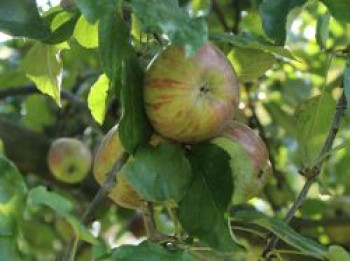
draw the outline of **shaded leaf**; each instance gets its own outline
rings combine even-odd
[[[327,42],[329,34],[329,26],[330,16],[329,12],[325,12],[327,13],[320,15],[320,16],[317,21],[316,34],[316,40],[321,49],[326,49],[327,45]]]
[[[129,261],[133,260],[142,261],[151,261],[149,260],[156,261],[195,261],[190,255],[185,252],[181,250],[174,250],[170,251],[161,246],[157,244],[146,241],[141,242],[138,246],[126,245],[113,249],[111,254],[108,260],[114,261]]]
[[[350,261],[350,255],[343,247],[335,245],[331,246],[330,245],[328,252],[327,257],[329,260],[330,261]]]
[[[143,97],[143,81],[144,73],[136,57],[132,55],[129,59],[125,59],[123,64],[121,94],[120,92],[122,107],[122,116],[119,124],[120,132],[119,136],[124,148],[130,153],[134,153],[139,146],[147,143],[151,134],[152,130],[146,115]]]
[[[121,70],[122,64],[125,58],[129,56],[132,51],[129,41],[129,33],[127,28],[123,20],[114,12],[108,11],[99,22],[98,33],[99,50],[103,69],[105,73],[110,80],[111,85],[119,90],[121,83]]]
[[[43,39],[47,37],[50,33],[49,27],[43,20],[40,16],[37,8],[35,0],[1,0],[0,17],[0,30],[5,32],[14,36],[19,36],[26,37],[34,39]]]
[[[64,42],[72,36],[74,28],[77,22],[79,17],[79,13],[77,12],[68,12],[64,10],[58,10],[58,11],[48,15],[48,16],[44,19],[50,23],[51,33],[48,37],[43,40],[44,43],[51,44],[56,44]]]
[[[107,95],[109,87],[109,81],[106,75],[102,74],[98,79],[92,86],[89,93],[88,100],[88,106],[95,120],[100,124],[102,124],[104,120],[106,111],[106,103]]]
[[[244,33],[238,35],[234,35],[229,33],[217,33],[215,34],[211,34],[210,37],[213,41],[228,42],[235,46],[242,48],[250,49],[259,50],[273,54],[279,56],[290,59],[294,59],[290,51],[284,47],[275,45],[270,42],[266,41],[264,38],[255,36],[250,34]]]
[[[66,219],[71,225],[75,233],[80,239],[93,244],[97,242],[97,241],[78,219],[72,215],[73,207],[73,203],[67,199],[60,195],[54,192],[47,191],[46,187],[40,186],[34,188],[30,190],[28,197],[28,207],[41,205],[49,208],[58,214]]]
[[[99,19],[109,12],[114,12],[116,7],[116,3],[120,0],[101,0],[97,1],[85,0],[75,0],[76,4],[79,9],[89,23],[93,24]]]
[[[344,74],[344,79],[343,86],[347,101],[350,103],[350,57],[348,57],[346,62],[346,66]]]
[[[232,51],[228,54],[228,58],[232,64],[238,76],[241,81],[251,81],[256,79],[263,75],[269,69],[270,69],[275,62],[274,56],[261,50],[247,49],[237,47],[232,49]]]
[[[218,250],[227,252],[239,249],[238,245],[232,240],[227,222],[224,216],[232,196],[233,192],[233,184],[229,162],[229,157],[224,150],[214,145],[207,143],[203,143],[195,146],[191,151],[189,158],[191,164],[192,172],[194,177],[191,185],[185,196],[179,203],[179,220],[186,231],[192,236],[198,237],[202,241],[211,247]]]
[[[26,126],[35,131],[41,132],[45,127],[53,123],[55,119],[53,114],[50,110],[49,104],[48,104],[45,96],[39,95],[31,95],[26,99],[24,104],[25,108],[25,113],[23,116],[22,120],[25,126]]]
[[[349,13],[350,7],[350,1],[346,0],[321,0],[327,7],[330,12],[334,18],[340,21],[349,22],[350,22],[350,17]]]
[[[60,105],[60,93],[62,77],[62,71],[63,65],[61,60],[59,56],[59,52],[55,46],[48,45],[40,43],[35,43],[32,47],[27,54],[22,63],[23,69],[26,73],[28,78],[34,82],[36,86],[41,92],[50,96],[55,100],[58,105]]]
[[[4,237],[0,236],[0,256],[2,260],[15,261],[22,261],[23,259],[20,255],[17,246],[17,241],[15,237]]]
[[[299,250],[306,255],[313,256],[317,258],[324,258],[327,254],[327,249],[325,246],[321,245],[314,241],[302,236],[295,231],[282,221],[278,219],[273,217],[269,217],[264,214],[260,212],[254,211],[239,211],[234,214],[234,218],[241,221],[252,223],[259,225],[272,232],[285,242]]]
[[[198,19],[191,19],[187,12],[179,7],[177,0],[150,0],[146,1],[140,0],[131,0],[132,8],[133,6],[134,13],[141,22],[143,27],[143,30],[149,33],[162,33],[166,34],[172,43],[183,46],[187,55],[193,55],[207,40],[207,25],[204,19],[196,18]]]
[[[146,146],[137,150],[133,161],[129,162],[124,169],[123,174],[125,176],[135,189],[142,199],[150,201],[163,202],[167,201],[176,202],[176,203],[181,200],[189,188],[192,178],[190,165],[181,148],[168,144],[162,144],[156,147]]]
[[[263,0],[261,4],[259,9],[262,20],[263,28],[267,36],[271,38],[276,44],[280,45],[284,45],[285,40],[286,36],[286,28],[287,16],[290,11],[295,8],[303,5],[307,0]]]
[[[312,166],[315,162],[322,147],[331,125],[335,108],[336,102],[329,93],[323,93],[323,94],[311,98],[305,101],[298,106],[295,111],[296,126],[298,135],[297,137],[298,141],[298,148],[300,159],[302,162],[303,166]]]

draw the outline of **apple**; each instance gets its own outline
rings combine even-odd
[[[59,138],[54,141],[51,145],[48,155],[47,160],[49,168],[51,172],[57,179],[66,183],[72,184],[81,182],[87,175],[91,167],[92,160],[92,156],[90,151],[88,147],[82,142],[74,138]]]
[[[111,170],[115,162],[125,151],[121,142],[119,138],[118,125],[116,125],[106,134],[101,143],[97,151],[94,162],[94,176],[98,183],[102,184]],[[115,187],[110,191],[109,197],[117,204],[125,208],[135,209],[139,207],[141,203],[141,200],[138,194],[127,180],[126,178],[123,178],[121,173],[123,169],[117,174],[117,182]],[[159,144],[163,140],[160,136],[152,135],[150,143],[155,146]],[[132,160],[132,157],[129,157],[128,162]]]
[[[350,196],[339,196],[329,200],[327,210],[323,217],[332,219],[341,218],[350,218]],[[341,225],[336,224],[336,225],[325,225],[325,231],[328,236],[333,244],[338,244],[346,246],[350,246],[350,225]]]
[[[206,43],[196,53],[193,57],[186,57],[184,50],[180,46],[170,45],[154,58],[148,67],[145,77],[144,90],[144,96],[146,112],[151,123],[155,130],[163,136],[176,141],[186,143],[194,143],[215,137],[223,130],[233,116],[233,114],[239,102],[239,87],[234,69],[229,61],[224,54],[214,45],[210,43]]]
[[[260,193],[264,187],[272,172],[271,165],[269,161],[269,154],[266,146],[259,136],[254,131],[244,124],[236,122],[230,122],[230,123],[219,137],[214,138],[211,142],[217,145],[226,151],[230,157],[230,165],[232,172],[234,183],[234,192],[232,200],[234,204],[239,204],[247,201]]]

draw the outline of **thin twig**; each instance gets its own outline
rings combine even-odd
[[[102,202],[107,196],[116,183],[117,174],[126,162],[129,156],[126,152],[120,156],[120,157],[115,163],[112,168],[103,184],[101,186],[99,190],[85,211],[82,216],[81,221],[85,224],[89,223],[93,217],[93,214],[101,204]],[[64,261],[73,261],[75,255],[74,244],[77,240],[77,235],[73,235],[68,244]]]
[[[325,142],[319,155],[318,160],[314,166],[303,171],[306,178],[307,179],[303,187],[296,200],[288,212],[284,220],[287,223],[293,218],[295,213],[300,207],[305,200],[311,186],[317,179],[321,171],[322,166],[325,159],[324,155],[328,153],[331,149],[340,125],[340,122],[345,113],[347,105],[346,97],[344,90],[338,101],[336,107],[336,112],[335,112],[332,124]],[[275,248],[280,238],[273,236],[270,240],[268,244],[265,248],[263,252],[263,256],[266,257],[269,251]]]
[[[226,32],[230,32],[230,29],[228,24],[225,18],[224,13],[221,8],[217,0],[212,0],[213,10],[217,16],[220,22],[224,28],[224,29]]]

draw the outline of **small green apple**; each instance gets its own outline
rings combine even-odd
[[[72,184],[81,182],[87,175],[91,167],[92,160],[92,156],[90,150],[85,144],[78,140],[74,138],[59,138],[54,141],[51,145],[48,155],[47,159],[49,168],[51,172],[57,179],[66,183]]]
[[[236,75],[231,64],[224,54],[214,45],[210,43],[206,43],[201,48],[193,57],[186,57],[184,50],[180,47],[174,45],[170,45],[153,60],[147,70],[145,78],[144,91],[144,97],[147,114],[152,125],[156,131],[165,137],[180,142],[189,143],[193,143],[212,138],[220,134],[231,118],[239,102],[239,87]]]
[[[232,172],[234,183],[234,192],[232,200],[234,204],[237,204],[245,202],[261,192],[271,174],[271,165],[268,159],[269,155],[266,146],[259,136],[251,129],[246,125],[236,122],[231,122],[220,137],[214,138],[211,142],[224,149],[230,155],[230,165]]]

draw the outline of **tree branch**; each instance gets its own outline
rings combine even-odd
[[[22,174],[31,173],[38,175],[44,181],[48,184],[67,190],[68,189],[78,189],[86,198],[91,199],[97,189],[97,184],[93,181],[92,174],[80,184],[76,185],[68,185],[55,179],[49,170],[47,163],[47,155],[52,141],[45,136],[31,131],[9,120],[2,116],[0,116],[0,138],[4,144],[5,154],[10,160],[14,162]]]
[[[223,27],[226,32],[230,32],[230,28],[226,20],[223,12],[217,0],[212,0],[213,11],[214,11]]]
[[[109,193],[116,183],[117,174],[126,162],[129,156],[127,153],[123,153],[113,166],[106,179],[91,202],[88,207],[83,214],[81,219],[84,224],[89,223],[93,217],[93,214],[101,204],[103,200],[107,197]],[[67,247],[66,254],[64,261],[74,261],[75,251],[74,245],[78,240],[77,235],[71,236],[71,238]]]
[[[293,217],[296,212],[300,207],[306,198],[309,190],[312,185],[317,179],[319,175],[322,168],[323,163],[325,159],[324,155],[328,154],[331,149],[340,125],[341,118],[344,116],[347,106],[345,92],[344,90],[338,101],[336,107],[336,111],[334,115],[332,124],[325,142],[319,155],[317,163],[311,168],[308,168],[302,171],[307,179],[301,191],[284,219],[284,221],[288,223]],[[278,242],[279,238],[275,236],[270,239],[268,245],[264,248],[263,256],[266,257],[269,251],[275,248]]]

